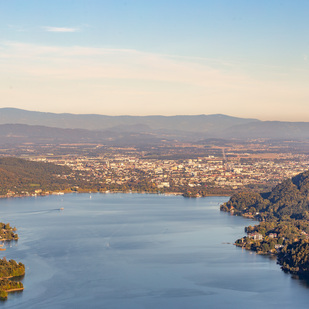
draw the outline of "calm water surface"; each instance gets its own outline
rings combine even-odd
[[[219,212],[219,205],[228,199],[224,197],[214,197],[195,199],[171,196],[126,194],[73,194],[62,196],[53,196],[40,198],[9,199],[0,201],[1,220],[17,227],[20,239],[17,243],[12,243],[1,254],[26,264],[26,275],[23,280],[25,288],[24,292],[11,294],[8,301],[0,303],[1,308],[112,308],[130,309],[201,308],[307,308],[309,301],[309,289],[303,281],[293,279],[290,275],[283,273],[274,260],[239,249],[231,244],[238,238],[244,235],[244,226],[253,223],[243,218],[235,217]]]

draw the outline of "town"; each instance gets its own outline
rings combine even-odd
[[[130,191],[171,193],[180,194],[186,193],[193,196],[220,195],[229,195],[235,192],[246,189],[260,192],[269,190],[285,178],[289,178],[309,169],[309,155],[302,153],[287,153],[283,152],[271,153],[264,152],[258,154],[254,153],[240,152],[238,148],[225,150],[209,155],[181,159],[177,158],[150,158],[145,152],[134,149],[122,149],[113,147],[103,153],[99,153],[94,156],[89,155],[63,154],[62,155],[50,153],[42,155],[28,156],[31,161],[49,162],[71,168],[75,172],[70,175],[60,176],[66,179],[77,178],[87,183],[96,183],[100,188],[100,192],[126,192]]]

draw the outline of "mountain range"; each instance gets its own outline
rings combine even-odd
[[[234,117],[220,114],[210,115],[151,116],[110,116],[94,114],[71,114],[67,113],[61,114],[31,111],[13,108],[0,108],[0,143],[39,142],[99,142],[109,144],[125,145],[132,144],[159,143],[163,141],[199,141],[211,138],[248,140],[249,139],[269,139],[303,141],[309,140],[309,122],[261,121],[257,119]]]

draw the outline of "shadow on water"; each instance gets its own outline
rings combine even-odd
[[[23,292],[23,290],[17,290],[13,291],[7,291],[8,293],[8,298],[4,299],[1,299],[0,297],[0,303],[5,303],[8,299],[9,297],[10,299],[10,295],[14,295],[14,297],[21,297]],[[23,278],[24,280],[25,275],[23,275],[21,276],[9,278],[10,281],[18,282],[22,281]]]
[[[292,275],[292,279],[295,280],[296,280],[304,287],[308,289],[309,289],[309,278],[304,276],[296,275]]]
[[[8,299],[12,296],[14,296],[14,298],[21,298],[23,296],[23,292],[25,291],[22,290],[19,290],[15,291],[11,291],[11,292],[9,291],[8,295]]]
[[[11,282],[12,281],[18,282],[23,280],[25,276],[26,275],[21,275],[23,276],[19,276],[10,278]]]
[[[8,301],[10,301],[9,298],[14,295],[14,298],[17,298],[22,296],[23,292],[23,290],[18,290],[16,291],[8,291],[8,298],[6,299],[1,299],[0,297],[0,305],[1,303],[3,304],[7,302]]]
[[[0,242],[1,248],[4,244],[5,247],[10,247],[13,243],[13,245],[17,244],[18,240],[19,239],[13,239],[9,240],[1,240]]]
[[[237,250],[241,250],[248,253],[249,254],[254,254],[268,260],[275,261],[277,261],[277,256],[273,254],[258,254],[257,252],[250,250],[244,249],[246,248],[238,247],[236,245]]]

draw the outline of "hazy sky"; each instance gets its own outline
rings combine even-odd
[[[252,117],[266,120],[309,121],[309,1],[243,0],[210,1],[204,0],[125,0],[1,0],[0,5],[0,107],[13,107],[40,111],[82,113],[95,113],[113,115],[139,115],[214,114],[218,113],[241,117]]]

